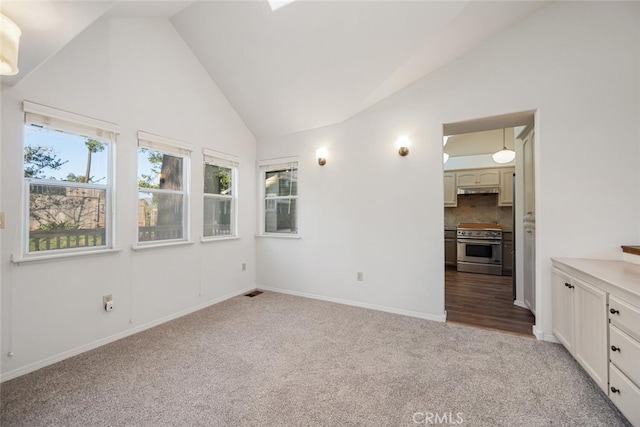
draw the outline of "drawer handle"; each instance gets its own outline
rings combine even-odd
[[[621,349],[617,347],[614,345],[612,345],[611,348],[611,350],[615,352],[616,351],[621,352]]]
[[[619,310],[617,310],[613,308],[611,308],[610,311],[611,314],[619,314]]]
[[[620,394],[620,390],[612,386],[611,388],[611,392]]]

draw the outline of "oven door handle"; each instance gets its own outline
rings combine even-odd
[[[471,244],[476,244],[495,245],[500,245],[502,241],[498,240],[476,240],[458,239],[457,241],[458,243]]]

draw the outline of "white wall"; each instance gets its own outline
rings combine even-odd
[[[638,174],[640,155],[640,132],[637,123],[640,112],[639,80],[640,4],[634,3],[600,2],[557,2],[454,62],[342,124],[291,135],[258,141],[258,159],[300,155],[300,240],[261,239],[257,244],[257,284],[262,286],[413,313],[434,319],[443,316],[443,239],[442,124],[522,111],[536,110],[537,322],[539,335],[551,339],[550,280],[550,256],[620,258],[619,244],[640,241],[640,194]],[[409,156],[401,159],[394,148],[394,139],[401,134],[409,134],[413,142]],[[314,150],[325,144],[331,152],[327,165],[321,168],[314,163]],[[364,271],[365,282],[356,282],[356,271]]]
[[[2,378],[6,379],[177,315],[254,288],[255,266],[255,139],[167,20],[159,19],[107,19],[98,21],[37,70],[12,88],[2,88],[2,130],[1,205],[7,213],[7,228],[3,231],[0,263],[2,267]],[[122,251],[115,254],[16,265],[10,263],[11,254],[19,252],[23,121],[21,106],[23,99],[119,124],[123,130],[116,144],[116,246]],[[182,141],[192,145],[191,238],[195,243],[187,246],[159,248],[136,252],[130,250],[137,236],[136,136],[138,129]],[[202,147],[239,156],[239,213],[240,239],[203,244],[199,242],[202,231]],[[103,294],[113,294],[116,310],[107,314],[102,307]],[[241,263],[247,263],[247,271],[241,272]]]

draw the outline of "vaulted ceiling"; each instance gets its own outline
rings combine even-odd
[[[22,28],[19,63],[20,75],[1,78],[2,85],[14,85],[52,56],[97,19],[124,17],[168,18],[198,59],[256,137],[280,135],[341,122],[453,60],[550,3],[534,1],[297,1],[273,11],[266,0],[244,1],[220,1],[204,0],[190,1],[62,1],[54,0],[33,1],[3,0],[1,10]]]

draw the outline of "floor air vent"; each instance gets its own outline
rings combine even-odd
[[[263,293],[263,291],[255,290],[245,295],[245,296],[250,297],[254,297]]]

